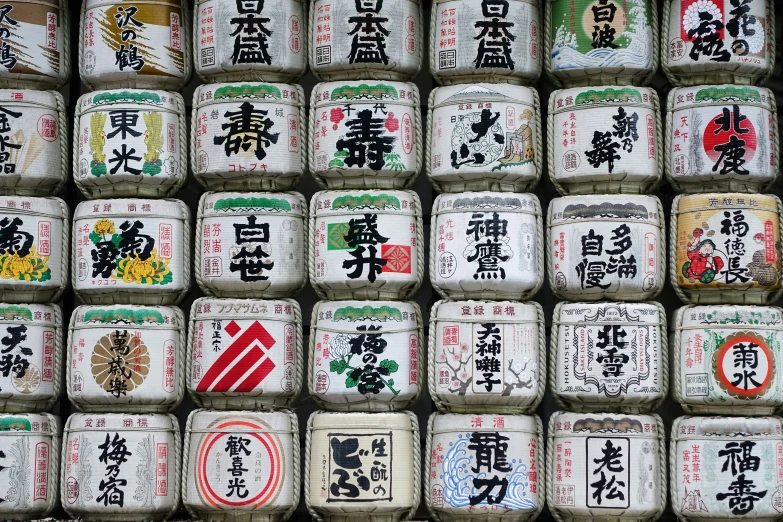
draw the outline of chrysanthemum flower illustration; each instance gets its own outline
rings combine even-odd
[[[740,24],[740,31],[741,33],[740,38],[745,40],[747,42],[749,49],[749,53],[754,54],[758,53],[763,49],[765,42],[765,32],[762,24],[757,21],[755,24],[750,24],[747,28],[748,31],[755,31],[754,35],[748,35],[744,32],[744,28],[742,24]]]
[[[49,256],[42,256],[36,253],[36,246],[32,246],[29,253],[26,256],[22,257],[15,252],[9,255],[4,255],[1,259],[0,276],[4,279],[10,279],[22,281],[33,281],[48,280],[49,271],[48,262]]]
[[[115,233],[115,229],[113,221],[106,219],[99,219],[94,225],[93,229],[95,233],[100,235],[113,234]]]
[[[687,8],[683,16],[683,28],[686,33],[694,29],[698,28],[702,20],[700,18],[700,13],[710,13],[713,20],[722,20],[722,15],[720,9],[715,3],[710,0],[698,0]],[[715,26],[709,25],[710,33],[715,32]]]
[[[117,330],[108,335],[103,336],[94,347],[91,359],[91,372],[97,384],[107,392],[117,397],[127,394],[143,383],[148,374],[151,360],[148,349],[142,341],[127,331]]]
[[[126,283],[150,284],[166,284],[171,278],[165,277],[171,273],[170,268],[168,267],[170,260],[159,257],[157,253],[157,249],[153,249],[150,256],[146,259],[142,260],[138,254],[130,255],[120,259],[117,265],[116,275],[111,276],[122,280]]]

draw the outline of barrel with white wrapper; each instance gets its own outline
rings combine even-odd
[[[310,395],[321,408],[337,411],[394,411],[410,407],[417,399],[423,386],[423,327],[420,309],[415,302],[373,301],[319,301],[313,308],[309,351],[308,382]]]
[[[411,519],[419,506],[421,492],[420,440],[418,419],[412,412],[382,413],[342,413],[317,411],[310,416],[307,424],[304,485],[305,503],[310,514],[317,521],[332,521],[403,522]]]
[[[169,412],[178,406],[184,395],[184,376],[186,325],[182,311],[177,307],[154,306],[115,305],[111,306],[80,306],[75,309],[70,319],[68,348],[67,381],[68,398],[78,411],[95,412]]]
[[[288,520],[299,503],[300,487],[300,446],[297,416],[289,410],[270,412],[224,411],[197,409],[190,413],[186,425],[183,458],[182,496],[184,505],[193,517],[221,522],[276,522]]]
[[[191,308],[188,344],[187,389],[192,399],[200,406],[218,409],[239,409],[256,410],[291,405],[298,396],[302,387],[303,361],[303,340],[301,311],[298,303],[292,299],[274,300],[222,299],[205,297],[195,300]]]
[[[434,88],[430,94],[428,103],[427,136],[425,167],[428,179],[439,192],[455,192],[487,190],[505,192],[525,192],[532,189],[539,181],[543,167],[543,155],[540,104],[538,93],[534,88],[502,84],[473,84]]]
[[[436,521],[447,521],[469,522],[475,520],[498,522],[506,521],[525,522],[535,520],[545,505],[545,471],[543,426],[538,415],[480,414],[455,414],[433,413],[429,418],[426,447],[428,471],[425,475],[425,499],[429,512]],[[482,460],[485,448],[493,448],[494,460]],[[470,462],[467,466],[474,473],[466,473],[466,462]]]
[[[220,297],[255,298],[277,298],[295,296],[307,282],[307,262],[306,249],[309,239],[306,199],[300,194],[292,192],[281,193],[207,192],[200,199],[196,229],[195,268],[197,285],[208,295]]]
[[[0,414],[0,455],[2,455],[2,466],[9,471],[0,483],[0,497],[3,501],[0,505],[0,516],[4,520],[29,520],[43,518],[59,506],[58,493],[61,435],[61,426],[59,417],[46,413],[19,413],[15,414]]]
[[[195,177],[206,189],[215,191],[232,190],[244,191],[251,190],[290,190],[296,186],[306,168],[307,121],[303,88],[297,84],[260,83],[232,83],[200,85],[194,92],[190,136],[190,164]]]
[[[70,416],[65,425],[63,437],[60,499],[65,512],[72,517],[90,521],[102,521],[163,520],[171,517],[177,509],[180,497],[181,437],[177,418],[170,414],[77,413]]]
[[[81,202],[74,212],[74,236],[72,246],[73,268],[71,276],[74,289],[78,297],[88,304],[139,304],[162,305],[175,304],[182,300],[189,289],[191,265],[190,258],[191,241],[190,212],[183,202],[175,200],[127,199],[105,199]]]
[[[445,299],[435,303],[431,310],[428,349],[429,393],[439,411],[451,413],[472,413],[478,411],[485,413],[512,414],[530,413],[535,410],[543,397],[546,386],[546,356],[544,311],[537,302],[494,301]]]

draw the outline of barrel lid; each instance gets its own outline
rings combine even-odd
[[[641,325],[648,324],[661,325],[662,321],[659,307],[651,303],[627,303],[602,302],[598,303],[562,303],[559,309],[560,313],[554,320],[561,325],[576,324],[598,324],[605,323],[614,324],[626,322]]]
[[[50,197],[46,198],[42,197],[10,196],[0,196],[0,214],[8,214],[10,213],[32,215],[42,215],[64,220],[67,216],[68,211],[65,203],[61,198]]]
[[[375,103],[380,100],[389,103],[414,106],[414,98],[418,99],[418,88],[412,83],[389,81],[359,80],[361,81],[347,81],[325,82],[317,84],[315,88],[315,107],[338,104],[343,104],[348,102],[359,103],[365,101],[369,103]]]
[[[119,106],[137,108],[165,110],[174,112],[184,109],[184,103],[180,94],[168,91],[145,89],[112,89],[92,92],[82,95],[77,102],[77,107],[80,112],[116,110]]]
[[[61,316],[59,308],[55,305],[31,304],[14,304],[0,303],[0,324],[11,323],[17,324],[27,322],[40,326],[45,326],[54,327],[61,326]]]
[[[533,88],[508,84],[491,84],[479,83],[468,85],[455,85],[438,87],[433,90],[435,107],[446,105],[454,105],[479,102],[502,103],[521,103],[533,106],[535,100]]]
[[[40,413],[11,413],[7,414],[0,414],[0,436],[36,435],[47,436],[53,436],[59,434],[59,418],[50,414]]]
[[[0,102],[5,106],[12,106],[16,105],[21,106],[40,105],[55,111],[57,110],[57,104],[58,96],[62,104],[62,99],[56,91],[44,91],[21,89],[0,89]],[[60,106],[64,109],[64,104]]]
[[[107,199],[87,201],[82,202],[76,207],[74,219],[86,219],[120,217],[128,217],[143,218],[147,217],[162,218],[170,218],[185,221],[189,219],[189,210],[181,201],[170,199],[143,199],[129,198],[127,199]]]
[[[677,328],[699,329],[724,328],[783,329],[783,309],[771,306],[723,305],[702,305],[683,307],[678,315],[681,319]]]
[[[750,437],[760,439],[770,439],[779,440],[783,439],[783,420],[779,417],[741,417],[713,416],[709,417],[686,416],[675,419],[672,430],[672,441],[685,441],[697,439],[735,439],[739,437]]]
[[[190,414],[189,433],[259,433],[292,434],[291,411],[284,409],[272,412],[230,411],[221,411],[201,409],[197,409]],[[298,440],[298,429],[296,434]]]
[[[208,192],[203,197],[203,204],[199,206],[200,217],[236,216],[253,215],[257,216],[264,215],[271,215],[304,217],[305,209],[302,204],[304,200],[303,196],[297,193],[237,192]]]
[[[257,299],[242,299],[202,297],[194,301],[191,316],[191,321],[196,321],[218,319],[243,319],[241,318],[294,322],[299,312],[299,304],[293,299],[267,299],[263,300]]]
[[[420,327],[417,321],[418,308],[413,302],[397,301],[322,301],[317,304],[317,314],[314,328],[321,330],[356,333],[356,323],[360,322],[383,323],[382,330],[386,334],[396,331],[411,331]]]
[[[179,430],[176,420],[172,415],[162,414],[132,414],[110,413],[75,413],[68,418],[65,428],[65,432],[88,431],[165,431],[174,432]]]
[[[603,107],[626,106],[632,105],[646,107],[653,110],[653,101],[658,98],[654,90],[642,87],[622,86],[612,86],[608,87],[594,87],[572,88],[554,91],[551,96],[554,107],[554,113],[568,112],[581,109],[590,109]]]
[[[184,326],[180,323],[182,316],[181,312],[174,307],[166,306],[122,305],[99,306],[84,305],[77,307],[74,311],[73,327],[78,328],[84,328],[107,325],[115,326],[121,324],[137,328],[180,329]]]
[[[437,303],[436,321],[449,321],[465,323],[496,321],[506,323],[537,323],[539,315],[539,306],[534,302],[496,301],[476,300],[444,300]],[[483,314],[479,315],[475,314],[477,307],[481,307]]]
[[[521,432],[531,435],[538,435],[538,427],[539,419],[534,415],[475,414],[451,414],[435,413],[433,417],[430,436],[445,433],[456,433],[490,431],[503,433],[514,432]],[[498,418],[503,418],[502,427],[499,427]]]
[[[657,433],[659,417],[651,415],[635,415],[600,413],[584,413],[558,412],[553,415],[555,428],[554,437],[586,437],[600,435],[610,436],[615,435],[621,435],[625,437],[642,438],[654,438],[663,437],[664,433]]]
[[[318,411],[311,416],[310,420],[313,430],[342,430],[343,434],[351,430],[378,430],[382,431],[397,430],[412,431],[411,414],[402,412],[363,413],[355,412],[332,412]]]
[[[565,196],[551,200],[547,219],[552,226],[566,224],[578,221],[598,221],[616,219],[628,220],[628,222],[645,223],[661,227],[665,216],[659,215],[659,201],[657,197],[641,195],[585,195],[583,196]]]
[[[442,194],[437,197],[433,205],[434,215],[456,212],[469,213],[475,211],[498,210],[512,212],[534,213],[537,217],[541,215],[541,207],[536,195],[528,193],[521,193],[513,194],[493,192],[464,192],[456,194]]]
[[[194,94],[194,102],[197,108],[223,102],[238,102],[243,100],[292,105],[299,107],[304,105],[302,90],[298,85],[291,85],[283,83],[251,82],[206,84],[198,86]]]
[[[339,191],[321,191],[316,193],[311,200],[311,218],[335,215],[355,214],[364,212],[379,213],[389,213],[421,216],[420,201],[416,193],[408,190],[341,190]]]
[[[706,106],[718,104],[739,104],[744,106],[751,105],[761,107],[768,110],[772,110],[772,98],[771,92],[768,88],[746,85],[712,85],[708,86],[696,86],[673,89],[669,98],[674,102],[669,105],[669,111],[701,106]]]

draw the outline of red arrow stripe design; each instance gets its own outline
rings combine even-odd
[[[238,362],[236,358],[252,343],[257,340],[268,350],[277,342],[259,322],[255,321],[241,336],[237,338],[221,356],[214,362],[196,388],[196,391],[203,392],[208,391],[223,372],[227,368],[236,362],[235,366],[218,382],[214,391],[228,391],[233,384],[244,375],[246,371],[263,357],[264,351],[256,347]],[[271,367],[264,376],[274,367],[274,363],[268,359]],[[256,374],[256,369],[251,376]],[[233,380],[228,379],[233,375]]]
[[[258,384],[263,381],[270,372],[275,368],[275,364],[268,357],[260,365],[256,367],[250,375],[236,388],[235,392],[252,392]]]

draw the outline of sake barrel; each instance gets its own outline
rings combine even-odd
[[[191,36],[188,17],[188,2],[181,0],[158,0],[130,5],[126,2],[114,0],[84,0],[81,8],[79,52],[79,72],[82,82],[92,89],[130,88],[179,90],[186,85],[191,74]]]
[[[109,521],[162,520],[172,517],[178,506],[180,495],[181,439],[177,418],[170,414],[75,413],[67,419],[63,436],[61,486],[60,500],[65,513],[81,520]]]
[[[314,0],[309,6],[309,66],[314,75],[322,81],[354,79],[395,80],[403,81],[412,79],[420,70],[423,57],[423,39],[425,30],[422,24],[423,15],[421,3],[417,0],[401,0],[394,2],[379,0]]]
[[[538,2],[530,0],[439,0],[432,3],[430,23],[430,72],[441,85],[472,84],[479,82],[497,82],[529,85],[535,83],[540,76],[542,64],[541,51],[541,16]]]
[[[470,521],[475,520],[501,520],[532,521],[539,515],[545,503],[544,458],[543,426],[538,415],[470,414],[452,414],[434,413],[429,417],[426,452],[429,468],[425,474],[425,500],[431,516],[436,520]]]
[[[543,167],[541,116],[538,92],[532,88],[503,84],[471,84],[435,88],[430,94],[428,105],[427,137],[425,166],[428,179],[439,192],[460,192],[474,190],[489,190],[507,192],[524,192],[532,189],[539,181]],[[511,0],[515,4],[530,5],[518,0]],[[451,3],[459,4],[464,0],[459,0]]]
[[[544,67],[553,83],[568,87],[594,85],[648,85],[658,67],[659,53],[657,1],[651,0],[602,0],[596,4],[588,1],[560,0],[546,0],[545,45]]]
[[[307,39],[305,8],[303,0],[289,0],[274,3],[263,0],[237,3],[233,0],[199,0],[194,8],[193,25],[195,29],[194,50],[195,69],[199,76],[208,82],[235,81],[295,81],[305,72],[307,65]]]
[[[73,162],[74,181],[83,194],[89,199],[113,197],[162,197],[174,195],[185,182],[187,175],[187,149],[184,103],[180,93],[127,89],[88,93],[79,98],[74,119],[74,139]]]
[[[191,265],[190,258],[190,212],[180,200],[120,199],[84,201],[77,206],[74,216],[74,227],[72,284],[78,297],[88,304],[177,304],[189,290]]]
[[[177,307],[155,306],[115,305],[111,306],[79,306],[71,316],[69,330],[67,376],[68,398],[78,411],[97,412],[171,412],[182,400],[184,393],[184,376],[186,325],[182,311]]]
[[[549,371],[554,396],[560,406],[571,411],[590,412],[613,411],[628,413],[648,412],[657,408],[665,397],[668,390],[668,337],[665,309],[658,303],[567,303],[561,302],[556,305],[553,316]]]
[[[411,83],[374,81],[343,81],[317,84],[311,95],[310,125],[308,145],[309,171],[322,188],[337,189],[374,188],[385,189],[410,187],[422,168],[422,147],[424,143],[419,112],[420,105],[418,88]],[[382,0],[356,0],[362,2],[379,2]]]
[[[183,454],[184,466],[182,492],[184,505],[193,517],[213,521],[255,522],[265,521],[272,522],[288,520],[299,503],[300,487],[300,446],[297,416],[289,410],[270,412],[224,411],[198,409],[191,412],[187,421]]]
[[[197,180],[208,190],[287,190],[295,187],[306,168],[305,144],[307,123],[304,106],[305,102],[302,87],[297,85],[262,83],[204,84],[195,89],[193,104],[192,119],[195,123],[191,129],[191,167]]]
[[[51,410],[61,394],[63,362],[63,328],[61,311],[57,305],[20,304],[0,304],[0,343],[2,347],[0,358],[0,412],[34,412]]]
[[[725,305],[705,306],[688,305],[677,310],[674,317],[673,354],[673,397],[687,413],[706,414],[771,415],[783,405],[783,387],[779,382],[778,373],[783,357],[783,333],[781,326],[783,311],[778,307]]]
[[[304,486],[306,506],[312,517],[320,521],[342,521],[397,522],[411,519],[419,506],[421,489],[420,445],[418,420],[412,412],[370,413],[341,413],[317,411],[310,416],[307,424]]]
[[[692,193],[715,192],[761,192],[768,188],[777,178],[779,167],[779,139],[776,103],[773,93],[765,88],[737,85],[714,85],[673,89],[669,92],[666,123],[666,173],[669,183],[679,192]]]
[[[0,300],[11,303],[42,303],[58,301],[67,285],[68,271],[67,247],[69,235],[69,210],[64,201],[58,198],[46,198],[19,196],[0,196]]]
[[[405,299],[415,294],[424,276],[424,250],[421,205],[418,195],[411,191],[356,190],[352,191],[323,191],[315,194],[310,203],[310,230],[314,237],[308,251],[309,279],[319,297],[323,299]]]
[[[16,414],[0,414],[0,465],[9,470],[0,484],[0,496],[4,499],[0,506],[0,516],[5,520],[29,520],[45,517],[59,506],[57,495],[61,443],[59,418],[47,413],[18,413]]]
[[[310,395],[321,408],[339,411],[392,411],[408,408],[418,399],[424,380],[422,368],[424,345],[422,316],[418,305],[413,302],[377,301],[322,301],[315,304],[312,313],[309,350],[308,381]]]
[[[301,309],[295,300],[265,300],[201,298],[194,301],[190,313],[190,327],[188,335],[188,354],[187,385],[190,396],[200,406],[219,409],[243,409],[252,410],[291,405],[298,396],[302,387],[303,359],[303,341]]]
[[[783,287],[781,280],[783,261],[780,244],[781,203],[778,197],[773,195],[730,193],[712,193],[714,194],[680,195],[673,200],[671,216],[671,237],[669,270],[672,287],[683,302],[699,304],[768,304],[777,300]]]
[[[568,196],[551,200],[548,212],[548,238],[547,249],[549,286],[559,299],[590,301],[605,299],[616,301],[639,301],[653,298],[662,290],[665,277],[666,257],[663,208],[658,197],[635,195],[598,195],[594,196]]]
[[[70,59],[70,23],[69,2],[62,0],[45,0],[41,1],[15,0],[4,5],[3,26],[3,40],[0,44],[0,86],[15,88],[58,89],[70,79],[71,68]]]
[[[489,192],[471,192],[458,194],[442,194],[436,198],[433,207],[430,243],[430,278],[433,288],[443,297],[474,299],[501,299],[522,300],[530,298],[540,289],[544,277],[543,252],[543,231],[540,204],[535,194],[512,194]]]
[[[17,195],[50,196],[60,189],[68,177],[68,152],[65,105],[61,93],[54,91],[43,91],[0,89],[0,140],[4,144],[0,153],[0,194]],[[2,46],[10,44],[0,38],[0,79],[2,71]],[[6,24],[0,28],[0,37],[3,33],[2,29],[13,26]],[[40,8],[42,4],[31,4]]]
[[[672,428],[670,445],[671,505],[674,512],[681,520],[695,521],[704,520],[749,520],[764,522],[780,520],[780,486],[783,480],[783,437],[780,417],[694,417],[686,416],[675,419]]]
[[[550,417],[547,446],[547,504],[555,518],[568,522],[581,520],[654,521],[660,517],[666,507],[667,495],[665,434],[662,420],[656,415],[632,415],[601,413],[588,414],[557,412]]]
[[[775,58],[775,0],[706,0],[666,0],[663,7],[662,36],[662,69],[672,85],[694,85],[718,83],[755,84],[766,80],[771,74]]]
[[[464,300],[447,299],[435,302],[431,310],[428,346],[429,394],[440,412],[471,413],[478,411],[483,413],[516,414],[533,412],[542,400],[546,386],[546,356],[544,311],[537,302]]]
[[[641,87],[583,87],[556,91],[549,97],[548,126],[547,132],[551,142],[548,151],[549,178],[560,194],[618,193],[643,194],[651,192],[661,179],[663,172],[662,140],[659,101],[655,90]]]
[[[306,245],[309,238],[307,231],[307,202],[300,193],[264,193],[208,192],[201,197],[196,228],[195,268],[198,285],[206,294],[222,297],[276,298],[296,295],[306,284]]]

